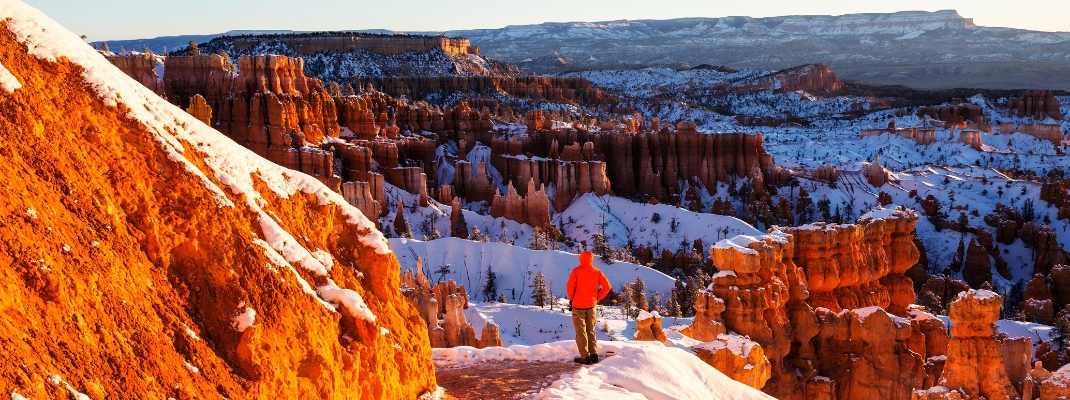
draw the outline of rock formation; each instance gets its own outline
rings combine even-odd
[[[972,148],[979,151],[982,150],[983,143],[982,138],[982,134],[983,132],[975,130],[967,130],[959,131],[958,142],[964,143],[968,145]]]
[[[1063,117],[1060,111],[1060,103],[1051,91],[1043,90],[1033,90],[1025,93],[1023,97],[1009,99],[1007,103],[1008,113],[1010,117],[1032,118],[1036,120],[1042,120],[1049,117],[1056,120],[1062,120]]]
[[[999,318],[1002,299],[999,295],[985,290],[969,290],[958,295],[950,307],[950,316],[952,323],[951,336],[947,357],[939,383],[943,388],[936,388],[915,392],[916,398],[926,400],[961,398],[979,396],[990,399],[1008,399],[1020,396],[1009,380],[1003,352],[996,337],[994,324]]]
[[[762,390],[781,399],[824,398],[905,398],[926,380],[925,355],[939,350],[941,336],[946,340],[946,333],[922,321],[923,311],[908,313],[907,306],[914,300],[912,283],[903,273],[917,263],[919,255],[911,236],[917,218],[912,212],[899,209],[882,209],[861,217],[858,225],[809,225],[796,228],[774,228],[765,236],[757,238],[741,236],[719,242],[710,248],[711,260],[722,271],[714,276],[709,292],[701,296],[696,309],[700,310],[692,326],[682,332],[700,340],[708,340],[711,331],[730,330],[759,343],[770,363],[770,378]],[[910,343],[921,343],[926,354],[910,352]],[[914,332],[909,315],[927,329]]]
[[[549,199],[544,186],[535,191],[534,180],[529,180],[527,186],[528,197],[521,197],[510,182],[507,188],[507,194],[504,198],[498,193],[493,198],[490,210],[490,215],[495,218],[502,217],[530,225],[534,227],[546,228],[550,227]]]
[[[726,310],[724,301],[707,290],[702,290],[695,302],[694,306],[696,314],[691,324],[680,332],[699,341],[708,342],[716,340],[719,335],[726,333],[725,326],[722,317],[722,313]]]
[[[402,291],[420,311],[420,315],[428,327],[431,347],[440,348],[467,346],[482,348],[502,345],[497,324],[487,323],[482,329],[482,336],[477,337],[474,328],[465,318],[463,310],[468,308],[468,296],[464,287],[451,280],[440,282],[432,286],[422,270],[422,263],[418,259],[416,271],[409,269],[402,275],[400,284]]]
[[[880,165],[879,156],[876,156],[872,164],[870,163],[863,167],[863,175],[871,185],[877,188],[883,187],[889,180],[890,173]],[[882,205],[888,205],[890,203]]]
[[[734,335],[726,335],[722,334],[712,340],[694,347],[693,350],[697,356],[705,362],[732,379],[758,389],[762,389],[770,377],[770,365],[761,345],[753,341]]]
[[[1031,123],[1015,124],[1013,121],[999,124],[1000,134],[1004,134],[1021,133],[1036,137],[1038,139],[1050,141],[1056,146],[1062,145],[1065,139],[1064,132],[1060,124],[1037,124]]]
[[[666,336],[662,329],[661,320],[663,319],[656,312],[650,313],[643,310],[636,319],[636,326],[633,340],[642,341],[651,341],[666,342]]]
[[[93,399],[131,396],[189,398],[416,398],[437,389],[425,327],[413,322],[418,312],[399,293],[397,262],[380,233],[359,211],[318,181],[273,165],[208,128],[92,54],[84,42],[19,1],[3,5],[12,14],[0,16],[0,64],[20,81],[21,89],[0,92],[0,109],[17,111],[0,113],[0,172],[8,177],[0,187],[0,273],[6,284],[0,306],[5,314],[0,331],[5,395],[13,390],[29,398],[74,398],[64,386],[46,383],[48,376]],[[29,53],[28,46],[38,55],[54,51],[67,57],[37,58]]]

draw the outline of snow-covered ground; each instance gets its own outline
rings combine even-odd
[[[620,398],[659,399],[771,399],[766,394],[731,379],[694,356],[692,347],[701,343],[675,332],[672,326],[682,327],[690,324],[691,319],[665,317],[662,321],[668,339],[666,343],[629,340],[634,334],[635,320],[625,317],[618,307],[599,306],[596,332],[602,363],[565,375],[533,396],[538,399],[616,399]],[[489,302],[472,302],[464,314],[477,331],[487,322],[498,323],[504,347],[478,349],[466,346],[453,348],[433,349],[433,361],[439,366],[510,360],[535,361],[570,361],[579,355],[575,345],[571,314],[562,307],[564,300],[553,308]]]
[[[423,272],[433,283],[450,279],[464,285],[473,300],[480,299],[476,296],[483,291],[490,270],[496,275],[496,293],[503,293],[509,303],[530,304],[531,284],[535,274],[541,272],[546,276],[548,290],[557,297],[565,297],[565,286],[572,268],[578,265],[577,255],[560,251],[546,250],[538,251],[502,243],[485,243],[455,238],[444,238],[427,242],[415,240],[394,238],[389,240],[403,271],[410,269],[415,271],[417,258],[423,259]],[[596,256],[594,263],[607,277],[614,289],[618,291],[622,284],[634,282],[637,277],[642,278],[650,295],[656,292],[666,295],[672,291],[676,280],[649,267],[623,262],[607,264]]]

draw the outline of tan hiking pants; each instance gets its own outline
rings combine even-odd
[[[595,329],[596,316],[594,307],[585,310],[573,308],[572,313],[572,318],[576,334],[576,342],[581,358],[586,358],[592,355],[597,355],[597,347]]]

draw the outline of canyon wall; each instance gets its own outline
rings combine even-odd
[[[597,105],[609,104],[620,101],[613,96],[595,87],[585,78],[529,76],[402,76],[400,77],[363,77],[354,79],[353,84],[360,88],[370,84],[376,89],[396,97],[423,98],[431,94],[438,93],[470,92],[475,93],[498,93],[503,92],[513,97],[530,99],[536,101],[545,101],[570,104]]]
[[[912,282],[903,274],[920,258],[911,236],[917,218],[911,210],[883,209],[861,217],[857,225],[836,225],[816,224],[787,229],[775,228],[766,235],[756,238],[741,236],[716,243],[710,250],[712,262],[721,269],[704,295],[703,312],[685,332],[706,339],[727,330],[743,335],[760,344],[771,365],[771,376],[762,390],[781,399],[837,398],[841,399],[910,398],[911,390],[923,386],[929,373],[924,369],[929,357],[943,355],[940,344],[947,336],[947,332],[932,328],[920,329],[930,315],[908,308],[914,299]]]
[[[398,265],[383,236],[354,208],[318,181],[278,167],[247,151],[124,75],[70,33],[18,2],[0,8],[17,11],[0,24],[0,63],[19,81],[20,89],[0,91],[0,109],[18,111],[0,113],[0,170],[7,178],[0,185],[5,200],[0,206],[0,273],[5,286],[0,308],[5,316],[0,322],[0,381],[28,398],[111,398],[129,395],[157,398],[414,398],[437,389],[427,333],[415,308],[400,294]],[[34,54],[67,55],[53,59],[35,58],[24,41],[31,41]]]
[[[231,39],[234,47],[241,49],[248,49],[262,42],[265,37],[274,38],[294,49],[300,55],[312,55],[328,51],[335,51],[346,52],[358,50],[367,50],[378,54],[389,55],[395,55],[404,52],[415,52],[419,53],[439,49],[447,53],[456,55],[479,54],[479,47],[472,46],[467,38],[450,38],[439,36],[394,35],[369,35],[356,33],[345,35],[323,36],[287,35],[273,35],[255,36],[248,40],[238,37]]]

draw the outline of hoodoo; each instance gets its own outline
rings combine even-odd
[[[384,238],[361,212],[314,178],[267,162],[140,85],[75,36],[35,10],[16,1],[0,1],[0,156],[0,194],[0,273],[4,295],[0,297],[1,388],[16,398],[120,398],[415,398],[436,389],[426,329],[416,309],[399,292],[399,267]]]

